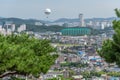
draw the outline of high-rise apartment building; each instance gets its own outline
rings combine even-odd
[[[79,16],[80,21],[80,25],[78,26],[83,27],[85,26],[83,15],[83,14],[80,13]]]
[[[27,30],[26,29],[26,24],[22,24],[22,26],[21,24],[17,31],[20,32]]]

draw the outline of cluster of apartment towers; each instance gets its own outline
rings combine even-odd
[[[8,22],[7,22],[4,24],[0,25],[0,33],[5,35],[8,34],[12,34],[14,32],[19,32],[19,33],[26,30],[26,24],[22,24],[18,27],[16,27],[16,25],[12,23]]]

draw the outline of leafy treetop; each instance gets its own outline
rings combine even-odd
[[[115,63],[120,66],[120,20],[114,20],[113,23],[113,28],[115,32],[113,36],[113,39],[111,40],[109,39],[105,41],[104,42],[102,46],[102,49],[97,52],[101,55],[99,56],[103,57],[107,62],[111,63]],[[117,17],[119,17],[120,19],[120,10],[119,9],[115,9],[115,10]]]
[[[55,48],[54,48],[50,45],[50,41],[46,40],[40,40],[33,37],[29,37],[28,35],[24,34],[19,35],[15,35],[11,34],[13,35],[6,35],[8,36],[0,35],[0,77],[2,77],[6,76],[10,74],[12,75],[13,74],[28,75],[32,74],[34,76],[39,76],[40,73],[46,73],[50,67],[54,62],[57,57],[57,55],[56,54],[52,54],[50,53],[55,52]]]

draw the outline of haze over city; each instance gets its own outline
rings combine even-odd
[[[86,0],[0,0],[0,17],[12,17],[25,18],[29,18],[42,19],[42,20],[46,19],[44,12],[44,10],[47,8],[49,8],[53,11],[52,12],[49,18],[51,19],[49,20],[55,20],[59,18],[77,18],[79,13],[83,13],[85,18],[102,17],[102,18],[105,17],[113,17],[115,16],[114,11],[115,8],[119,8],[120,7],[119,2],[120,4],[120,0],[89,0],[90,1]]]

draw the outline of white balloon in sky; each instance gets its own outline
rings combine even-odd
[[[47,8],[47,10],[46,8],[44,13],[47,15],[49,15],[51,13],[51,9]]]

